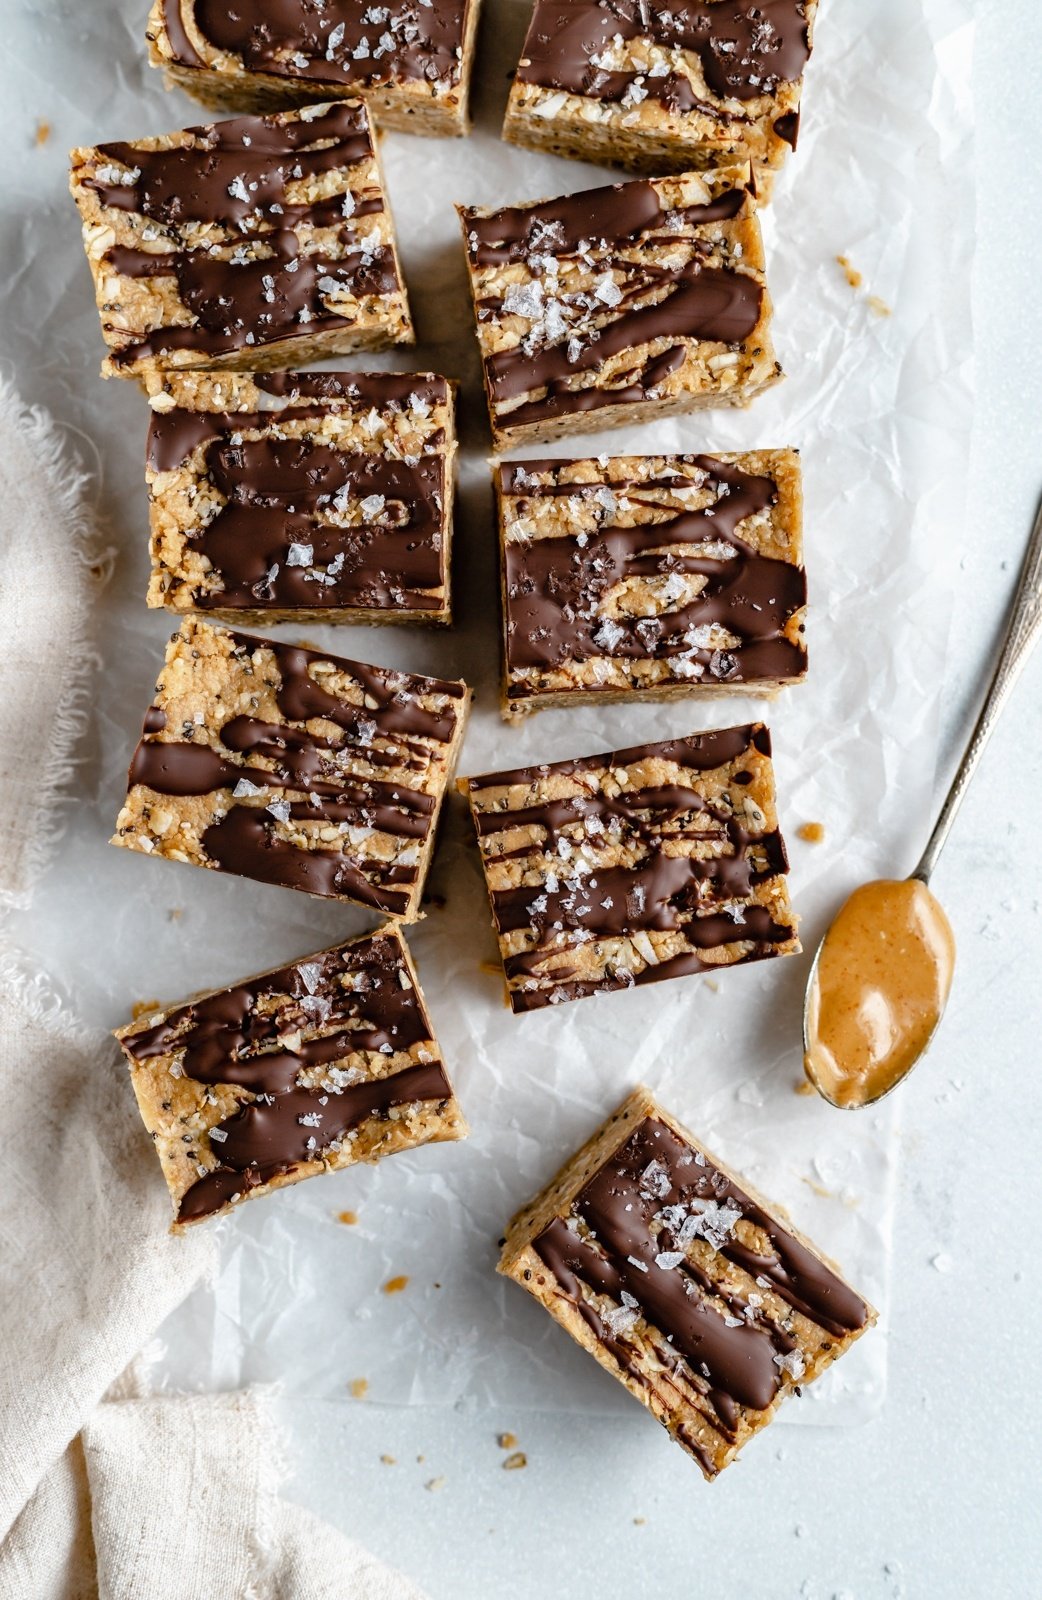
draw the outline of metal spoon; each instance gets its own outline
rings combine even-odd
[[[906,883],[927,886],[986,744],[1042,630],[1042,506],[1036,518],[984,703],[971,737],[919,863]],[[812,1058],[815,1028],[813,1016],[820,998],[818,980],[823,948],[844,914],[858,896],[887,885],[866,885],[848,900],[819,945],[808,977],[803,1020],[805,1071],[814,1088],[832,1104],[846,1110],[875,1103],[900,1084],[930,1047],[943,1015],[948,986],[939,997],[936,1017],[923,1042],[874,1093],[864,1082],[848,1082],[840,1100],[822,1080],[825,1074]],[[929,895],[929,907],[935,908],[942,925],[948,927],[941,909]],[[879,928],[880,940],[886,940],[886,929]]]

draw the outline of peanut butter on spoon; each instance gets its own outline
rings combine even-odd
[[[1042,628],[1042,508],[1036,519],[984,706],[922,858],[911,878],[902,881],[880,880],[859,887],[845,902],[820,945],[809,976],[804,1011],[804,1067],[808,1079],[824,1098],[841,1109],[871,1105],[902,1082],[927,1049],[942,1018],[952,984],[956,943],[947,917],[928,887],[929,879],[990,734]]]
[[[955,941],[946,915],[926,884],[914,878],[902,881],[883,880],[864,885],[851,895],[831,926],[819,952],[808,988],[805,1069],[812,1083],[834,1104],[843,1108],[874,1102],[896,1085],[926,1049],[945,1009],[954,971]]]

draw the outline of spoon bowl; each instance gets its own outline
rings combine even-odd
[[[843,1110],[876,1104],[903,1081],[932,1044],[947,1002],[955,956],[954,940],[946,916],[928,887],[933,869],[991,733],[1042,629],[1042,506],[1037,513],[982,708],[919,865],[908,879],[865,884],[849,897],[818,946],[808,979],[803,1016],[804,1066],[809,1082],[829,1103]]]
[[[817,949],[807,983],[803,1018],[804,1070],[813,1087],[837,1109],[850,1110],[877,1103],[902,1082],[930,1047],[947,1005],[955,959],[955,941],[944,912],[921,879],[892,882],[884,880],[863,885],[845,903]]]

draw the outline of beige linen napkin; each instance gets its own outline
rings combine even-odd
[[[0,901],[7,914],[0,926],[0,1424],[0,1600],[423,1600],[416,1589],[332,1529],[277,1497],[281,1455],[266,1397],[254,1394],[185,1398],[128,1398],[116,1381],[214,1259],[212,1234],[168,1235],[169,1200],[112,1039],[82,1026],[17,946],[17,916],[57,841],[51,819],[72,769],[74,745],[83,728],[90,685],[89,613],[104,566],[85,503],[86,478],[47,415],[22,407],[10,386],[0,383]]]

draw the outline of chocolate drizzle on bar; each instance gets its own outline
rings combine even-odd
[[[507,208],[489,215],[463,213],[470,262],[479,271],[524,262],[532,287],[517,298],[476,300],[479,321],[500,320],[532,302],[521,314],[536,321],[550,299],[558,324],[541,341],[531,336],[486,356],[485,375],[490,401],[503,426],[519,427],[575,412],[644,401],[686,360],[686,343],[670,343],[611,376],[610,384],[598,382],[597,371],[610,359],[658,341],[706,341],[737,346],[750,337],[760,322],[765,291],[753,275],[709,262],[716,240],[690,230],[735,219],[746,205],[749,190],[737,185],[705,203],[669,211],[652,181],[635,180],[527,206]],[[607,300],[557,287],[560,267],[574,257],[612,281]],[[648,259],[648,248],[675,242],[691,253],[679,263]],[[593,371],[593,382],[577,385],[575,380]],[[548,259],[557,262],[557,272],[547,275]]]
[[[418,1102],[449,1100],[452,1090],[440,1061],[434,1060],[430,1025],[394,938],[378,934],[192,1002],[168,1014],[161,1023],[123,1037],[124,1048],[136,1064],[173,1053],[180,1075],[201,1084],[231,1086],[243,1093],[239,1108],[209,1131],[210,1150],[218,1162],[187,1189],[178,1208],[178,1221],[197,1221],[253,1188],[339,1150],[344,1137],[369,1118],[386,1118],[394,1108]],[[358,1053],[384,1058],[428,1043],[427,1057],[385,1075],[373,1075],[374,1062],[359,1066]]]
[[[354,320],[335,311],[336,296],[346,293],[356,300],[396,293],[402,289],[391,247],[363,236],[363,218],[383,211],[382,195],[372,188],[344,189],[313,203],[291,201],[290,185],[348,169],[374,157],[367,112],[361,103],[341,103],[308,120],[247,116],[189,129],[193,144],[159,151],[119,142],[98,147],[106,163],[83,180],[104,206],[150,219],[156,242],[154,250],[114,244],[104,258],[115,273],[136,279],[175,278],[180,299],[195,319],[191,324],[160,327],[111,356],[118,366],[185,348],[213,356],[342,327]],[[293,225],[325,230],[318,249],[304,249]],[[197,239],[199,224],[223,231]]]
[[[437,814],[437,798],[396,777],[380,778],[381,768],[422,774],[454,735],[458,716],[451,703],[466,693],[460,683],[407,675],[266,639],[222,630],[251,672],[255,650],[271,652],[277,669],[276,702],[285,722],[272,723],[238,712],[214,730],[220,747],[175,736],[196,731],[189,724],[169,738],[166,723],[158,727],[151,710],[130,767],[128,786],[143,785],[159,794],[182,797],[230,791],[224,814],[205,829],[200,840],[210,864],[229,872],[323,896],[348,898],[394,916],[406,914],[417,878],[417,864]],[[310,670],[313,663],[325,661],[355,681],[366,700],[361,705],[328,692]],[[366,852],[366,843],[375,833],[415,842],[412,861],[386,861]],[[284,826],[300,829],[314,841],[322,828],[340,828],[341,847],[301,847],[279,830]],[[311,732],[306,725],[314,719],[332,723],[341,731],[339,739]],[[421,694],[450,702],[434,710],[420,704]]]
[[[662,475],[618,480],[608,467],[597,482],[574,477],[572,462],[517,461],[500,467],[501,494],[516,498],[505,524],[506,668],[551,671],[567,663],[598,659],[670,662],[678,681],[738,682],[798,679],[806,670],[806,650],[785,636],[786,624],[806,603],[806,574],[798,565],[759,554],[737,531],[744,521],[771,508],[779,493],[773,478],[753,475],[714,457],[690,456],[666,461]],[[693,576],[704,581],[698,596],[649,615],[606,615],[599,607],[608,596],[633,579],[674,581]],[[511,522],[529,518],[540,499],[565,497],[600,519],[592,531],[523,539],[511,534]],[[692,486],[713,493],[712,503],[699,510],[677,510],[677,495]],[[706,641],[712,628],[722,628],[740,642],[721,648]],[[509,683],[508,694],[522,699],[533,690],[525,678]],[[624,509],[627,526],[616,520]]]
[[[687,75],[676,70],[658,76],[646,71],[614,71],[601,63],[616,42],[642,39],[669,50],[696,54],[709,92],[721,101],[747,102],[776,93],[781,84],[799,80],[811,53],[805,0],[676,0],[663,8],[640,0],[537,0],[517,77],[519,81],[605,102],[620,101],[636,83],[642,92],[677,112],[697,111],[721,120],[730,120],[727,108],[708,104]]]
[[[770,754],[769,733],[755,724],[548,766],[487,775],[469,780],[485,873],[506,862],[518,862],[527,883],[489,889],[495,926],[502,937],[523,932],[526,946],[504,957],[511,1007],[518,1012],[708,969],[699,952],[730,947],[734,964],[771,957],[795,935],[793,927],[776,922],[767,906],[751,901],[755,887],[787,871],[789,861],[779,832],[753,832],[738,821],[729,792],[715,803],[681,780],[684,772],[702,773],[740,761],[749,751]],[[654,933],[678,933],[687,947],[673,956],[644,964],[638,971],[609,958],[596,976],[584,978],[577,954],[616,939]],[[647,761],[667,762],[679,770],[675,782],[624,788],[630,768]],[[575,777],[575,792],[552,800],[539,797],[547,782]],[[493,789],[523,790],[521,795],[482,803],[481,793]],[[593,855],[605,848],[629,863],[599,866]],[[512,834],[528,828],[538,830],[534,842],[514,843]],[[622,774],[609,793],[599,773]],[[740,790],[749,779],[744,770],[729,780]]]
[[[271,430],[298,419],[317,419],[350,406],[357,413],[382,406],[397,412],[411,398],[426,408],[449,401],[449,386],[439,378],[373,374],[292,374],[296,397],[321,396],[314,404],[287,404],[281,411],[221,413],[178,409],[152,415],[148,452],[149,465],[157,472],[175,471],[202,445],[204,477],[224,501],[209,522],[189,535],[189,548],[204,556],[217,582],[192,588],[195,609],[363,609],[394,612],[436,610],[443,606],[446,582],[443,537],[446,478],[443,437],[432,430],[420,454],[402,460],[374,450],[354,453],[308,435],[281,437]],[[260,386],[272,393],[271,379],[260,378]]]
[[[387,0],[386,4],[369,6],[344,0],[250,0],[250,4],[229,4],[227,0],[164,0],[164,20],[177,65],[195,69],[205,65],[187,34],[184,19],[191,16],[202,38],[214,48],[238,56],[249,72],[321,83],[382,85],[404,80],[421,80],[441,89],[459,82],[467,0]]]
[[[696,1392],[703,1420],[727,1443],[735,1442],[739,1406],[761,1412],[773,1404],[786,1373],[795,1380],[803,1369],[797,1339],[782,1314],[761,1295],[722,1280],[719,1269],[710,1273],[701,1252],[708,1249],[750,1276],[764,1290],[838,1340],[865,1327],[869,1308],[841,1279],[732,1180],[657,1118],[647,1117],[585,1185],[570,1205],[568,1221],[557,1217],[533,1240],[533,1248],[593,1333],[630,1377],[643,1383],[640,1345],[650,1346],[664,1371]],[[685,1437],[707,1471],[713,1470],[709,1454]],[[608,1297],[614,1304],[608,1309],[596,1297]]]

